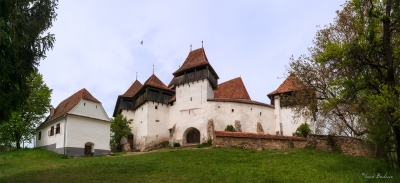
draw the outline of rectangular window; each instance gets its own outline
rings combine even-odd
[[[41,140],[41,130],[38,134],[38,140]]]
[[[54,126],[51,126],[50,132],[50,136],[53,136],[54,134]]]
[[[60,124],[59,122],[56,126],[56,134],[60,134]]]

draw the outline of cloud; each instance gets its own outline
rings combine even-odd
[[[220,77],[220,83],[241,75],[252,99],[269,103],[266,94],[276,89],[284,79],[276,79],[283,76],[291,55],[297,57],[307,52],[307,47],[312,46],[312,40],[317,29],[315,25],[324,25],[332,22],[336,12],[345,1],[328,2],[324,1],[173,1],[59,1],[58,18],[50,32],[55,34],[56,41],[54,50],[48,52],[48,57],[42,61],[39,70],[43,75],[48,87],[53,88],[52,105],[56,106],[63,100],[82,88],[86,88],[97,98],[102,102],[109,116],[112,115],[118,95],[124,93],[135,79],[138,71],[138,79],[143,83],[152,73],[152,65],[155,64],[155,74],[167,85],[172,78],[172,74],[185,59],[192,43],[194,49],[201,47],[201,41],[204,40],[205,51],[210,62]],[[144,45],[139,44],[143,39]]]

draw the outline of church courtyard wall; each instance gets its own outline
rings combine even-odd
[[[296,148],[304,148],[307,144],[307,138],[288,136],[273,135],[256,133],[237,132],[215,131],[215,138],[213,141],[213,145],[216,147],[236,147],[248,149],[259,150],[280,150]]]

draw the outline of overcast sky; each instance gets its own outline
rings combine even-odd
[[[292,55],[296,58],[303,54],[307,54],[307,48],[313,46],[312,41],[318,29],[317,25],[323,26],[333,22],[336,10],[340,10],[344,0],[325,1],[317,0],[262,0],[258,1],[198,0],[177,1],[173,0],[153,1],[144,1],[122,0],[117,1],[105,0],[101,1],[89,0],[82,1],[74,0],[61,0],[57,9],[58,16],[50,32],[56,35],[55,49],[47,52],[47,58],[41,61],[39,69],[46,83],[53,91],[51,104],[55,107],[62,101],[80,89],[85,88],[96,98],[101,101],[108,115],[112,117],[117,97],[125,92],[135,80],[137,71],[139,81],[143,84],[152,73],[152,65],[155,64],[155,74],[167,85],[173,77],[172,73],[182,64],[188,55],[191,43],[194,49],[200,48],[202,39],[207,57],[220,78],[219,83],[241,76],[251,99],[265,103],[271,103],[266,95],[276,89],[283,82],[288,64]]]

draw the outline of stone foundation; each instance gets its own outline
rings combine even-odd
[[[306,138],[286,136],[282,136],[272,135],[257,133],[233,132],[219,131],[215,131],[215,135],[216,137],[213,141],[213,145],[217,147],[237,147],[241,148],[258,150],[269,149],[267,150],[280,149],[303,148],[306,146],[307,142]]]
[[[353,155],[354,156],[358,156],[375,157],[376,155],[376,147],[373,145],[363,140],[351,137],[343,136],[338,136],[316,135],[309,135],[307,138],[307,145],[314,148],[322,150],[331,151],[338,151],[343,154]]]

